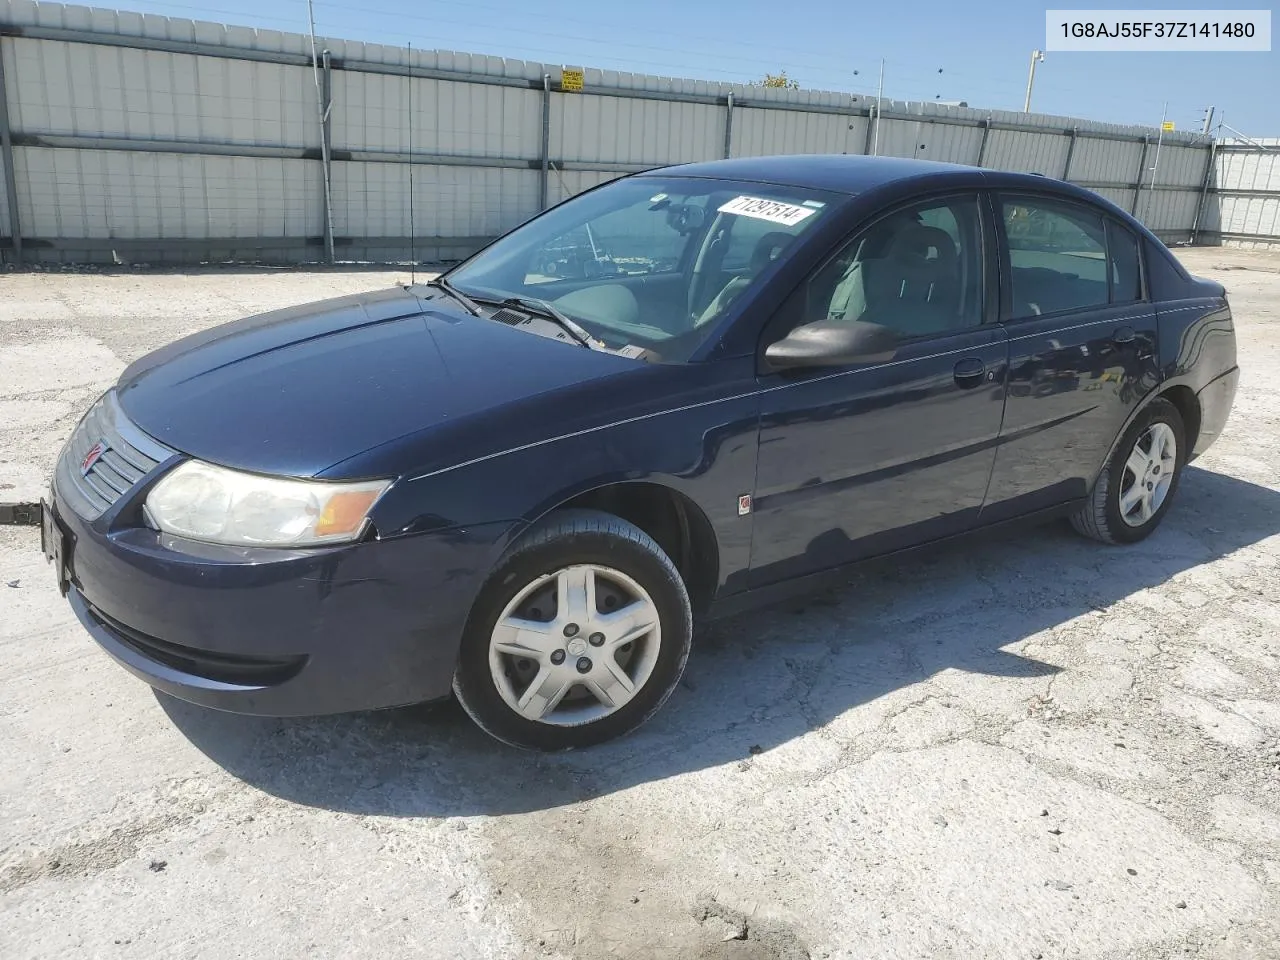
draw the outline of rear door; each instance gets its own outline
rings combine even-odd
[[[1003,193],[993,196],[1002,260],[1002,318],[1009,337],[1010,360],[1003,429],[982,520],[993,522],[1086,495],[1115,438],[1137,403],[1158,381],[1156,312],[1148,299],[1137,237],[1125,226],[1089,204],[1057,197]]]

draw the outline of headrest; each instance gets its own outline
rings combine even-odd
[[[773,231],[762,236],[757,242],[751,258],[751,268],[755,274],[761,272],[780,256],[781,252],[787,247],[794,238],[791,234],[781,231]]]
[[[958,259],[954,241],[943,229],[913,223],[900,227],[895,234],[887,252],[887,258],[898,261],[932,261],[934,266],[949,267]]]
[[[945,231],[917,223],[899,225],[882,258],[865,261],[865,287],[868,306],[880,308],[890,303],[905,302],[937,304],[951,301],[957,278],[958,259],[954,242]]]

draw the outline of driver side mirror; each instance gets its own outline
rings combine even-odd
[[[899,343],[899,336],[888,327],[868,322],[827,319],[801,325],[784,338],[769,345],[765,351],[765,358],[774,369],[787,369],[836,366],[858,363],[882,363],[893,359]]]

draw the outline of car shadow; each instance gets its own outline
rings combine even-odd
[[[1280,532],[1280,491],[1193,467],[1186,471],[1175,506],[1158,532],[1142,544],[1121,548],[1093,544],[1058,523],[980,538],[862,567],[839,589],[765,611],[711,624],[699,631],[684,681],[658,715],[631,737],[585,751],[547,756],[510,749],[481,733],[453,703],[324,718],[278,720],[222,714],[157,694],[162,707],[192,744],[233,775],[269,794],[310,806],[349,812],[397,816],[440,817],[529,812],[581,801],[637,785],[764,754],[811,730],[845,722],[859,708],[945,671],[1005,678],[1017,686],[1005,695],[1029,702],[1046,686],[1033,682],[1061,669],[1007,647]]]

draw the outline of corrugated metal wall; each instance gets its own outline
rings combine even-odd
[[[1236,141],[1222,145],[1215,152],[1215,180],[1222,192],[1219,203],[1210,205],[1206,212],[1206,227],[1222,236],[1224,243],[1249,247],[1280,247],[1280,138],[1252,142]]]
[[[1213,164],[1205,138],[1056,117],[892,101],[882,103],[878,127],[868,98],[821,91],[779,90],[586,69],[583,92],[561,91],[562,69],[538,63],[328,39],[330,70],[313,69],[309,37],[293,34],[23,0],[0,0],[0,44],[17,201],[14,212],[0,190],[0,253],[29,260],[172,261],[247,259],[289,262],[324,260],[331,237],[337,259],[405,259],[413,231],[417,259],[456,258],[549,205],[622,173],[670,163],[776,153],[879,153],[1042,173],[1084,184],[1137,214],[1169,241],[1280,233],[1280,200],[1257,193],[1280,190],[1280,168],[1271,154],[1220,147]],[[325,214],[320,89],[328,90],[332,233]]]

